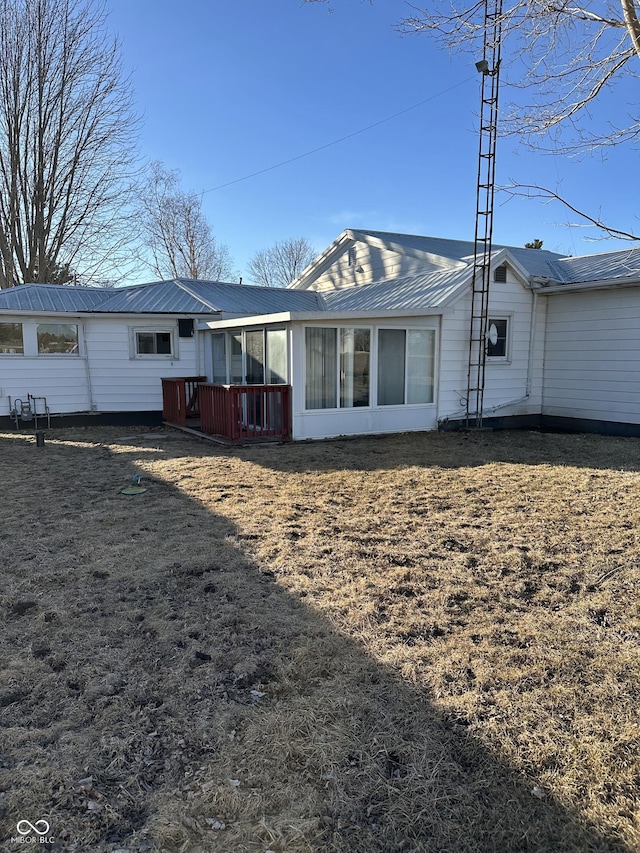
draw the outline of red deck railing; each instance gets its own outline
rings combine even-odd
[[[291,404],[290,385],[223,385],[206,383],[199,386],[199,396],[201,428],[205,434],[221,436],[234,443],[250,440],[279,438],[284,440],[291,438]]]
[[[195,377],[162,378],[163,410],[163,419],[170,423],[184,427],[188,418],[197,418],[199,414],[199,384],[206,381],[206,376],[193,376]]]

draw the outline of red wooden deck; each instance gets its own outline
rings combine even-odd
[[[290,385],[221,385],[206,383],[199,386],[201,429],[205,434],[222,436],[233,443],[239,443],[251,440],[275,439],[288,440],[291,436],[291,414]]]
[[[163,406],[163,419],[178,426],[185,426],[188,418],[199,418],[199,384],[206,381],[206,377],[201,376],[194,377],[162,378]]]
[[[223,438],[233,444],[261,440],[289,440],[291,436],[291,388],[287,385],[223,385],[205,382],[205,377],[184,377],[162,380],[163,392],[163,420],[178,426],[185,427],[190,417],[194,426],[198,425],[195,419],[199,417],[199,428],[204,434]]]

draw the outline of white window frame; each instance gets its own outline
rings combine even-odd
[[[64,322],[62,319],[59,323],[51,320],[37,321],[34,328],[35,334],[35,353],[38,358],[76,358],[83,355],[82,329],[82,325],[79,321]],[[50,353],[40,351],[39,332],[41,326],[72,326],[76,328],[76,346],[75,351],[66,352]],[[24,341],[24,328],[23,330],[23,343]]]
[[[0,325],[5,325],[20,326],[20,333],[22,340],[22,351],[18,352],[14,350],[13,352],[9,351],[3,351],[0,347],[0,356],[9,357],[24,357],[25,353],[25,331],[23,322],[19,320],[11,320],[2,318],[4,319],[0,319]]]
[[[357,323],[359,319],[355,318],[349,322],[308,324],[302,325],[302,353],[303,357],[302,374],[306,383],[307,358],[306,349],[306,328],[331,328],[337,330],[337,387],[336,394],[337,406],[329,408],[306,408],[306,385],[303,389],[303,412],[311,414],[334,413],[352,411],[364,411],[415,408],[436,408],[438,399],[439,327],[436,323],[424,325],[402,322],[398,324],[391,322],[374,323],[368,322]],[[403,330],[407,333],[412,331],[429,332],[434,333],[433,374],[433,398],[431,402],[415,403],[379,404],[378,399],[378,365],[379,333],[381,329]],[[340,407],[340,332],[342,328],[367,329],[370,334],[369,369],[369,402],[367,406],[347,407]],[[408,362],[405,348],[405,400],[406,400]],[[407,339],[405,335],[405,347]]]
[[[137,360],[179,360],[177,328],[175,326],[160,326],[146,327],[142,326],[130,327],[130,358]],[[169,334],[171,343],[171,353],[142,353],[138,352],[138,334]]]
[[[497,313],[492,312],[488,315],[486,328],[488,337],[490,326],[495,321],[506,321],[505,351],[505,355],[490,355],[487,351],[486,356],[486,361],[487,365],[510,364],[512,359],[512,338],[513,314]]]
[[[304,396],[305,400],[304,411],[312,413],[348,411],[364,411],[373,409],[372,395],[372,369],[376,330],[370,323],[358,323],[356,318],[352,321],[341,323],[324,323],[304,325],[302,338],[303,358]],[[328,408],[306,408],[306,364],[307,360],[306,339],[306,331],[308,329],[327,328],[336,330],[336,406]],[[341,329],[364,330],[369,331],[369,401],[367,406],[340,406],[341,377],[340,362],[341,351],[340,347],[341,341],[340,333]]]
[[[246,384],[247,370],[247,353],[246,336],[247,332],[256,331],[262,332],[263,348],[263,384],[290,385],[290,337],[288,328],[284,325],[273,325],[237,328],[226,330],[213,330],[215,334],[222,334],[224,338],[226,380],[223,384],[239,384],[231,382],[232,375],[231,352],[233,337],[240,336],[241,342],[242,380],[240,384]],[[283,382],[270,384],[267,380],[271,371],[271,366],[268,342],[268,332],[284,332],[285,336],[286,356],[286,375]]]
[[[437,403],[438,355],[438,348],[439,342],[437,326],[403,325],[382,324],[376,328],[375,341],[375,407],[383,410],[403,408],[426,407],[435,407]],[[378,400],[379,380],[378,364],[379,332],[389,330],[405,331],[404,374],[404,403],[380,404]],[[413,403],[406,402],[408,385],[408,354],[407,347],[408,333],[413,331],[424,332],[430,332],[434,333],[433,350],[433,377],[432,394],[433,398],[431,402]]]

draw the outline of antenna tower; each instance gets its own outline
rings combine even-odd
[[[475,64],[477,69],[482,75],[479,146],[472,287],[472,298],[466,405],[466,427],[481,427],[483,415],[489,295],[493,224],[497,132],[502,17],[502,0],[484,0],[484,32],[483,59]]]

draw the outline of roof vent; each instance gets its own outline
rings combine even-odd
[[[507,269],[506,265],[498,266],[494,271],[494,282],[506,283],[507,279]]]

